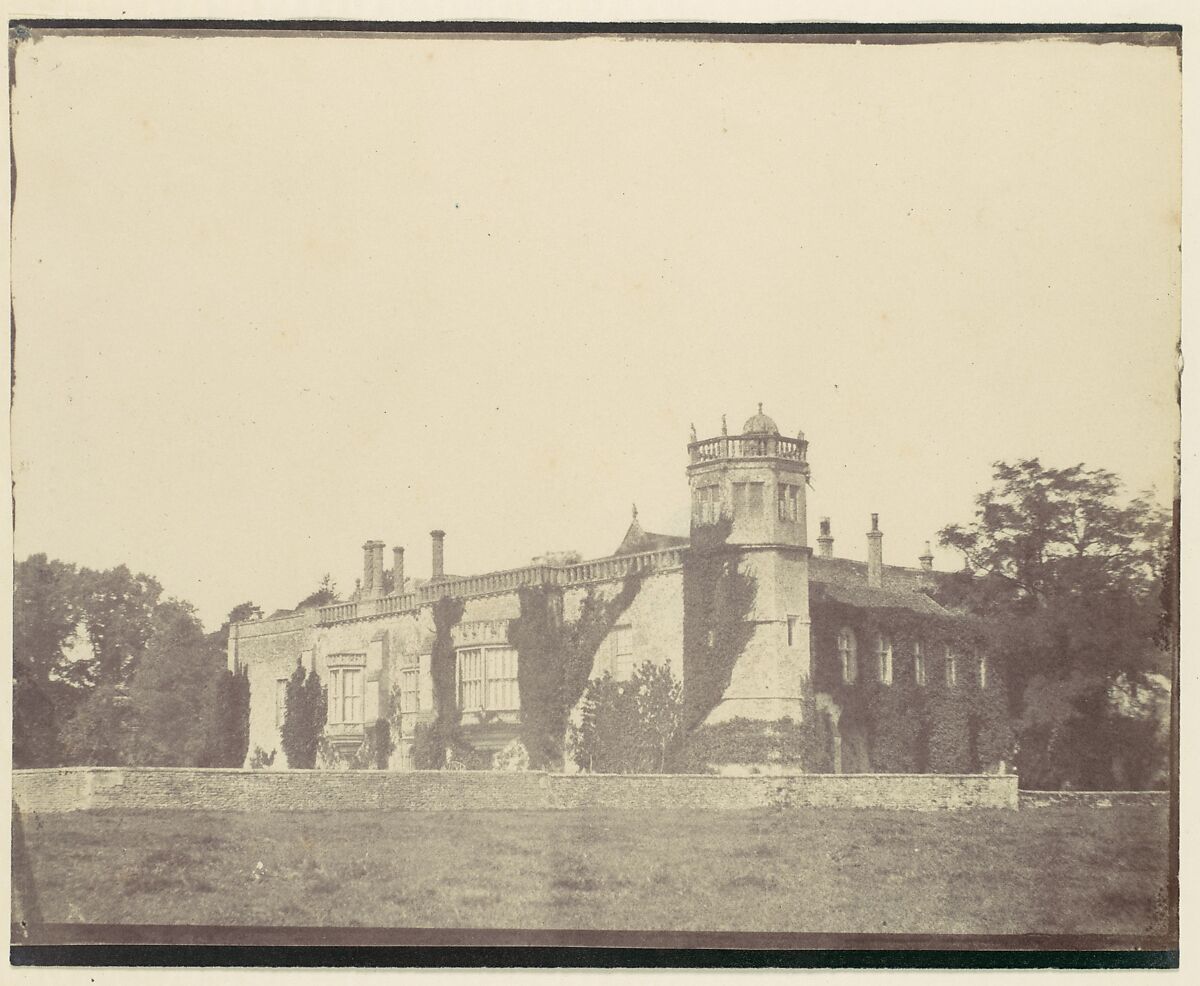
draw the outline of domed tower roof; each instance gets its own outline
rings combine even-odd
[[[761,403],[759,403],[757,413],[746,421],[743,427],[743,435],[750,435],[767,434],[774,435],[779,435],[780,431],[773,419],[763,413]]]

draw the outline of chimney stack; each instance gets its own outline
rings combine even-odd
[[[404,593],[404,584],[405,580],[404,569],[404,553],[405,549],[402,547],[393,547],[393,593],[399,595]]]
[[[823,558],[833,558],[833,546],[834,542],[831,533],[831,525],[830,518],[825,517],[820,519],[820,535],[817,539],[819,551],[819,556]]]
[[[364,571],[361,589],[363,598],[380,598],[383,594],[383,554],[384,542],[375,540],[370,540],[363,545],[364,557]]]
[[[382,574],[376,575],[376,560],[378,555],[380,570],[382,563],[382,542],[370,540],[362,545],[363,555],[363,576],[359,586],[360,598],[373,598],[382,592]]]
[[[444,546],[445,532],[441,530],[435,530],[431,532],[432,544],[432,580],[440,580],[444,578]]]
[[[925,542],[924,552],[919,558],[921,568],[925,571],[932,571],[933,565],[933,555],[931,549],[930,542]]]
[[[882,587],[883,579],[882,534],[878,527],[878,513],[871,513],[871,529],[867,535],[868,543],[867,572],[868,584],[873,587],[878,588]]]

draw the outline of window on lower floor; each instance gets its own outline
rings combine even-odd
[[[855,633],[849,628],[843,628],[838,634],[838,648],[843,681],[847,683],[853,683],[857,677],[857,649]]]
[[[881,683],[891,685],[893,678],[893,646],[890,637],[879,635],[876,642],[877,656],[877,669],[878,679]]]
[[[958,660],[957,655],[948,645],[945,652],[945,682],[948,687],[954,687],[957,683],[957,668]]]
[[[459,707],[464,710],[475,710],[483,708],[484,691],[483,687],[484,679],[483,648],[473,648],[457,651],[458,695]]]
[[[924,656],[921,641],[914,641],[913,646],[913,668],[914,680],[917,685],[922,686],[926,685],[926,673]]]
[[[415,667],[401,670],[400,691],[400,710],[403,715],[420,711],[419,692],[419,669]]]
[[[275,725],[277,729],[282,727],[286,712],[286,695],[288,682],[288,678],[277,678],[275,684]]]
[[[463,711],[515,711],[519,709],[518,660],[516,649],[509,647],[473,647],[456,651],[459,703]]]
[[[989,670],[987,656],[983,654],[977,655],[978,665],[978,681],[980,689],[986,689],[988,685]]]
[[[485,648],[485,708],[498,711],[519,710],[519,698],[517,668],[517,651],[509,647]]]
[[[634,667],[634,653],[632,627],[627,625],[615,627],[613,631],[614,677],[620,680],[626,680],[631,677]]]
[[[353,725],[361,725],[364,720],[363,698],[364,694],[364,669],[360,667],[330,668],[327,690],[328,700],[328,720],[330,724]]]

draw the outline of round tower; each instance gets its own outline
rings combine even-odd
[[[746,618],[753,628],[734,665],[729,686],[707,720],[714,723],[738,716],[762,720],[801,719],[803,692],[810,674],[809,559],[806,519],[806,486],[810,475],[806,441],[801,431],[795,438],[785,437],[760,404],[738,435],[726,435],[689,442],[688,478],[692,496],[692,552],[725,552],[741,577],[753,580],[753,604]]]

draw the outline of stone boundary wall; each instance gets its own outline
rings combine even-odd
[[[575,810],[593,808],[665,810],[670,808],[745,809],[768,807],[855,807],[927,810],[981,808],[1017,809],[1017,778],[1013,775],[909,775],[893,774],[750,776],[679,775],[567,775],[536,773],[428,771],[265,771],[187,768],[52,768],[16,770],[12,773],[14,802],[23,812],[54,813],[88,809],[196,809],[220,811],[307,810]]]
[[[1019,808],[1072,807],[1108,808],[1115,807],[1159,807],[1166,808],[1170,806],[1170,794],[1166,791],[1019,791]]]

